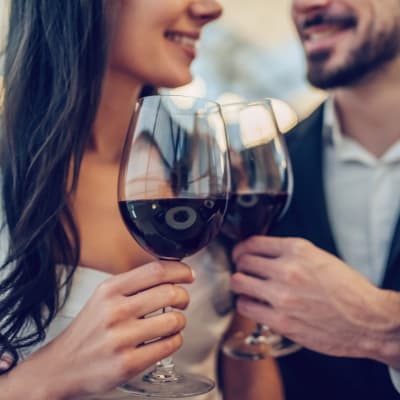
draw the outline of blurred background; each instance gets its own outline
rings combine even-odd
[[[192,84],[177,91],[205,97],[225,103],[241,99],[253,100],[268,97],[280,98],[290,104],[302,119],[311,112],[325,97],[325,93],[309,86],[305,78],[305,62],[290,15],[291,0],[219,0],[225,9],[223,17],[217,22],[210,25],[204,32],[198,58],[193,66],[195,79]]]
[[[210,25],[204,32],[198,58],[193,66],[194,80],[192,84],[176,90],[183,94],[205,97],[223,102],[230,102],[242,99],[253,100],[268,97],[278,98],[287,102],[296,110],[300,118],[304,117],[324,99],[325,94],[310,87],[305,80],[305,65],[301,49],[290,16],[291,0],[220,0],[225,9],[223,17],[217,22]],[[10,0],[0,0],[0,52],[4,45],[8,5]],[[2,70],[2,59],[0,55],[0,74]]]

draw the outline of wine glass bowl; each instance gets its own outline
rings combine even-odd
[[[217,103],[197,98],[171,95],[148,96],[139,100],[130,125],[123,151],[118,182],[118,197],[120,213],[129,231],[136,241],[148,252],[159,259],[168,260],[180,260],[195,253],[206,246],[219,232],[227,205],[230,187],[230,170],[225,128],[220,107]],[[155,369],[124,384],[121,389],[135,395],[149,397],[178,398],[193,396],[208,392],[214,387],[214,383],[205,377],[176,371],[171,357],[159,362]]]

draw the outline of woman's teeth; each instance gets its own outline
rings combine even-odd
[[[166,37],[167,39],[180,44],[195,47],[197,42],[197,40],[193,38],[186,36],[182,34],[168,32],[167,34],[166,32]]]

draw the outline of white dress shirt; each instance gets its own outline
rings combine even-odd
[[[365,276],[374,284],[379,286],[382,282],[393,235],[400,209],[400,140],[395,143],[384,155],[379,158],[370,153],[357,142],[342,133],[335,109],[333,100],[331,97],[326,103],[324,111],[324,146],[323,155],[324,181],[328,214],[334,238],[339,252],[345,261]],[[400,393],[400,372],[390,369],[391,377],[396,388]]]

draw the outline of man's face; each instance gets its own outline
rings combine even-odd
[[[314,85],[321,88],[332,88],[356,84],[375,71],[384,64],[391,61],[400,56],[400,0],[293,0],[292,15],[306,54],[308,66],[308,79]]]

